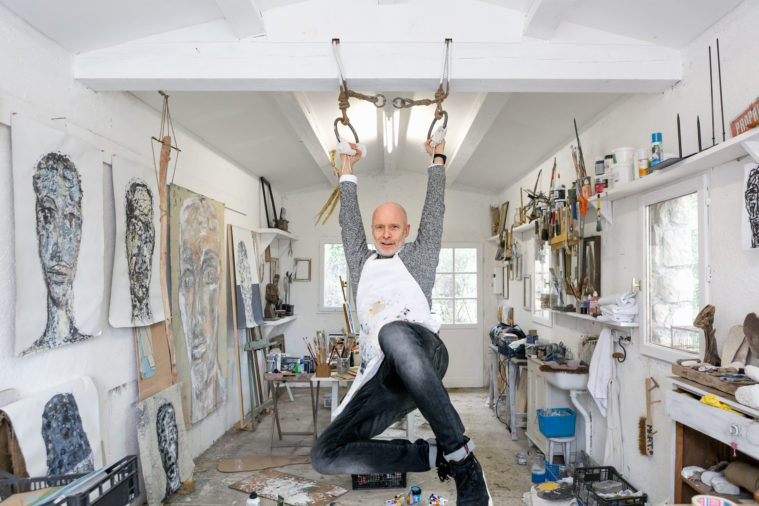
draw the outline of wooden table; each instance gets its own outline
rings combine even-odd
[[[284,447],[302,447],[311,446],[317,437],[317,421],[316,417],[318,406],[318,399],[314,395],[313,382],[310,381],[313,376],[311,373],[291,374],[287,375],[280,373],[264,373],[264,379],[273,387],[273,407],[274,423],[272,423],[271,438],[271,448]],[[278,406],[278,400],[279,388],[282,383],[294,383],[297,382],[309,382],[311,398],[313,421],[313,430],[308,432],[282,431],[279,417]],[[299,441],[291,442],[283,441],[282,436],[311,436],[314,438],[306,442]],[[276,424],[278,438],[275,442],[274,433],[274,428]]]

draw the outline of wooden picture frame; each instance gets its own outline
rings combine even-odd
[[[260,179],[262,190],[263,201],[267,223],[267,228],[276,228],[278,220],[272,189],[270,184],[266,178],[260,176]],[[271,217],[269,211],[270,207],[271,205]],[[268,200],[267,197],[267,188],[268,190]]]
[[[294,263],[294,270],[293,281],[297,281],[301,282],[311,281],[311,259],[299,258],[295,258]]]

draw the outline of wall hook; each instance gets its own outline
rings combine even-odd
[[[630,342],[631,338],[628,334],[628,336],[619,336],[617,339],[617,343],[623,351],[621,352],[616,352],[612,353],[612,357],[616,359],[620,363],[625,362],[627,355],[625,346],[623,345],[623,341]]]

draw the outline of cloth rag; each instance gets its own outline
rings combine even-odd
[[[432,135],[431,139],[430,146],[434,148],[444,140],[447,132],[447,128],[440,126],[435,131]]]
[[[755,409],[759,409],[759,385],[748,385],[746,386],[742,386],[736,389],[735,394],[736,400],[740,403]]]
[[[349,142],[341,138],[338,144],[337,150],[339,154],[345,154],[349,156],[352,156],[356,154],[356,150],[351,147]],[[361,152],[361,159],[365,158],[367,154],[367,150],[365,144],[361,143],[354,143]]]
[[[740,492],[740,488],[736,485],[727,480],[724,476],[716,476],[711,481],[711,485],[715,492],[720,494],[733,495],[738,495]]]
[[[588,390],[596,403],[602,416],[606,417],[607,409],[609,387],[612,371],[612,343],[611,330],[606,326],[600,333],[589,367]]]

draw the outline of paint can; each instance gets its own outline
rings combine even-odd
[[[416,504],[421,502],[421,488],[417,486],[413,486],[410,490],[407,500],[407,504]]]
[[[246,501],[246,506],[260,506],[260,500],[257,495],[257,492],[253,491],[249,496],[249,497]]]
[[[595,183],[595,193],[598,194],[602,194],[608,187],[608,180],[605,178],[596,178]]]
[[[643,177],[649,174],[650,161],[649,157],[648,150],[644,149],[638,149],[636,153],[637,166],[638,172],[638,178]]]

